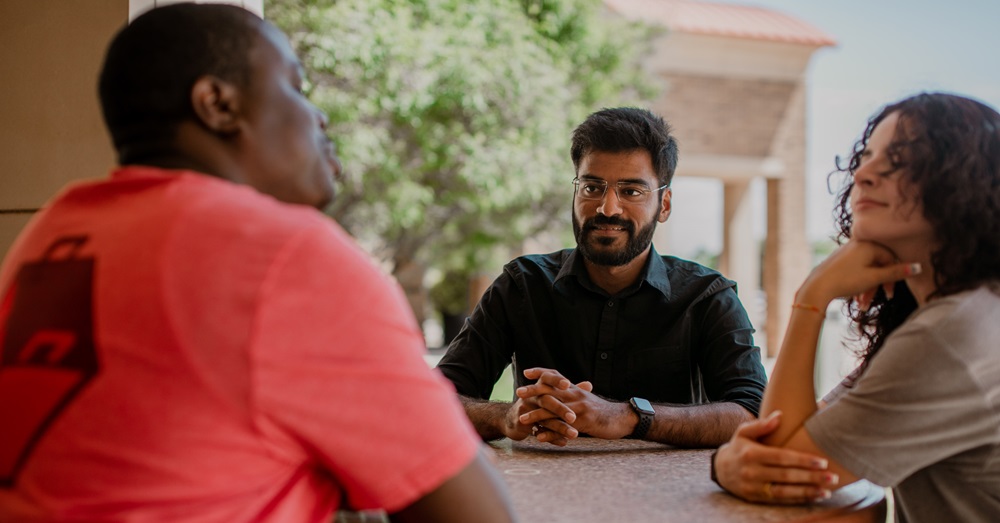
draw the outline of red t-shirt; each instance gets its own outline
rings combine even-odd
[[[129,166],[113,173],[112,179],[70,186],[33,219],[0,267],[0,428],[0,521],[34,520],[277,521],[328,521],[337,507],[400,509],[412,503],[466,467],[479,443],[449,383],[422,360],[423,340],[401,292],[336,224],[311,208],[284,204],[249,188],[196,173]]]

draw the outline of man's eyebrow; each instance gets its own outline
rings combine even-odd
[[[616,182],[618,185],[623,183],[628,184],[642,185],[648,187],[650,187],[649,183],[645,180],[640,178],[626,178],[628,179],[623,179]],[[584,180],[603,181],[607,181],[595,175],[587,174],[583,174],[578,177]]]
[[[639,179],[631,178],[627,179],[619,180],[618,184],[619,183],[642,185],[649,187],[649,183],[643,179]]]

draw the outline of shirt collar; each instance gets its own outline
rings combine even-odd
[[[659,291],[668,299],[671,295],[671,288],[668,276],[667,268],[662,258],[657,252],[655,248],[651,245],[649,258],[641,278],[648,284]]]
[[[553,282],[553,287],[559,290],[566,291],[569,277],[573,277],[582,286],[590,290],[602,292],[591,280],[584,265],[583,257],[578,248],[573,248],[564,259],[562,265]],[[640,275],[640,284],[644,283],[661,292],[666,298],[670,297],[671,289],[666,266],[661,256],[657,253],[655,248],[651,245],[648,259]],[[636,289],[635,285],[629,289]]]

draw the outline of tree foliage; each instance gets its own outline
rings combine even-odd
[[[498,267],[525,238],[548,228],[568,229],[572,168],[568,155],[570,131],[589,113],[603,106],[640,103],[654,93],[637,62],[648,40],[647,31],[607,15],[599,0],[266,0],[265,15],[290,35],[307,71],[309,97],[330,116],[330,135],[338,145],[346,175],[330,214],[395,271],[409,263],[467,272]]]

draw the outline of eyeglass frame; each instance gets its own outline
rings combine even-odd
[[[669,183],[656,188],[644,188],[636,187],[636,189],[644,191],[643,197],[643,201],[631,201],[623,199],[619,191],[623,184],[630,185],[644,185],[640,182],[623,181],[619,181],[614,184],[615,189],[614,192],[620,203],[638,205],[648,202],[648,195],[670,187]],[[603,201],[607,194],[607,190],[611,184],[606,180],[597,178],[589,179],[582,179],[578,177],[574,177],[571,182],[574,186],[574,194],[579,193],[579,187],[581,182],[589,182],[603,185],[603,192],[601,197],[597,198],[581,195],[581,199],[591,201]]]

